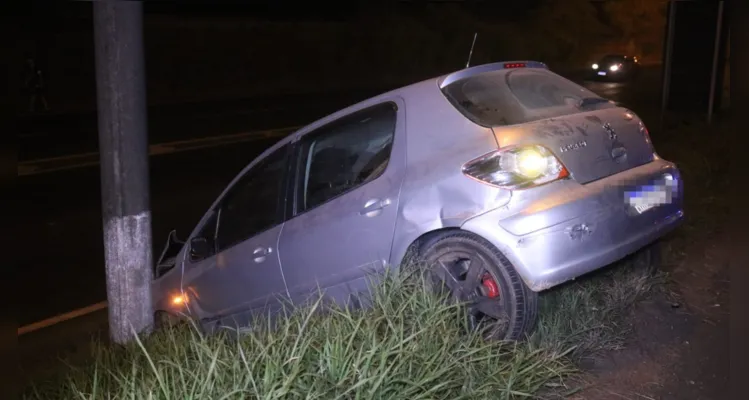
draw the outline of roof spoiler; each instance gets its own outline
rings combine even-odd
[[[535,68],[548,69],[545,63],[534,61],[510,61],[508,62],[500,62],[480,65],[460,70],[447,75],[442,80],[439,85],[441,89],[456,81],[480,74],[504,69],[523,68]]]

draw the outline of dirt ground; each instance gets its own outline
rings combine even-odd
[[[658,294],[653,298],[643,302],[632,313],[629,322],[633,331],[625,349],[605,355],[593,362],[588,380],[589,388],[572,397],[576,399],[646,399],[713,400],[729,398],[729,310],[728,253],[723,251],[722,240],[716,237],[713,242],[699,248],[689,249],[689,261],[673,269],[671,293]]]
[[[685,214],[687,221],[681,230],[664,240],[669,253],[662,268],[670,277],[666,290],[639,304],[627,319],[632,331],[624,349],[601,356],[587,365],[587,388],[570,397],[574,399],[600,399],[721,400],[730,398],[729,366],[730,352],[729,348],[730,284],[729,260],[738,256],[725,227],[728,222],[727,204],[697,201],[687,203]],[[686,196],[728,196],[730,177],[714,174],[716,183],[691,192]],[[727,122],[714,133],[730,134]]]

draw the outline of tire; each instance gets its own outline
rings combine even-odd
[[[487,338],[502,340],[520,340],[534,328],[538,310],[538,295],[525,285],[508,259],[486,240],[469,233],[455,230],[436,234],[420,244],[413,260],[425,271],[429,272],[430,281],[437,284],[434,288],[441,288],[447,279],[453,281],[447,289],[452,298],[466,302],[470,329],[481,329]],[[489,315],[482,310],[491,310]]]

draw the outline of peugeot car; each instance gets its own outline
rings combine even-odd
[[[335,303],[348,304],[368,290],[372,272],[416,264],[465,306],[474,325],[496,322],[495,338],[516,340],[533,328],[539,293],[629,256],[652,250],[660,238],[679,225],[683,218],[682,183],[678,167],[657,155],[644,122],[635,113],[552,72],[541,62],[521,61],[494,63],[471,67],[394,90],[355,104],[310,124],[285,137],[248,164],[216,199],[191,233],[181,241],[172,232],[157,264],[152,288],[154,308],[160,315],[192,319],[205,329],[248,326],[257,312],[272,313],[302,304],[319,291]]]

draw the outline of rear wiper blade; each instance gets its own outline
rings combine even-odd
[[[611,101],[609,100],[604,98],[598,97],[587,97],[589,98],[584,98],[579,101],[577,106],[579,107],[577,108],[584,108],[588,107],[592,105],[603,103],[608,103]]]

